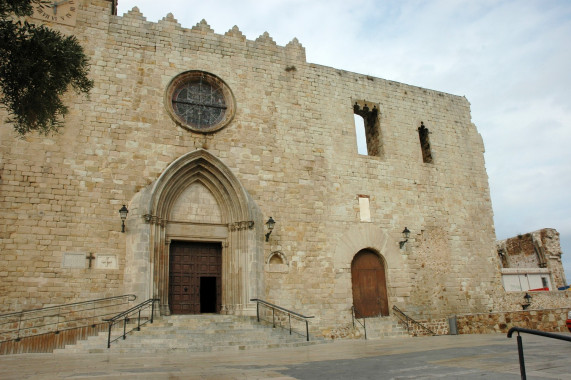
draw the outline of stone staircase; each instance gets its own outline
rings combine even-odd
[[[394,317],[389,316],[387,317],[378,317],[366,318],[367,339],[374,340],[392,338],[410,337],[410,335],[404,327],[400,325]],[[362,332],[363,328],[360,324],[357,324],[357,328]],[[361,323],[362,319],[360,319]]]
[[[155,353],[180,351],[185,352],[204,352],[294,347],[329,342],[325,340],[311,337],[308,343],[305,337],[296,334],[290,335],[288,331],[265,324],[258,323],[255,318],[213,314],[202,314],[200,315],[179,315],[156,318],[153,324],[148,323],[138,331],[134,331],[128,335],[126,340],[120,339],[112,344],[110,349],[107,349],[107,332],[101,333],[88,339],[55,351],[53,353],[102,353],[106,352],[135,353]],[[122,323],[112,335],[121,336],[122,328]]]

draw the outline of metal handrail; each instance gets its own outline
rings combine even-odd
[[[352,311],[353,327],[355,327],[355,319],[364,329],[364,337],[366,341],[367,339],[366,319],[361,313],[358,312],[358,311],[354,306],[351,307]],[[360,322],[358,318],[362,318],[363,319],[363,323]],[[359,316],[356,315],[359,314]]]
[[[518,332],[517,339],[518,353],[520,368],[521,379],[526,380],[525,361],[524,363],[523,346],[522,339],[519,332],[525,333],[556,339],[567,341],[571,342],[571,337],[566,336],[542,331],[523,328],[517,327],[511,327],[507,334],[507,338],[511,338],[514,332]]]
[[[137,297],[133,294],[126,294],[124,295],[101,298],[97,299],[72,303],[58,305],[41,308],[32,309],[9,313],[4,314],[0,314],[0,318],[7,317],[7,316],[16,315],[35,312],[38,311],[44,311],[64,307],[97,302],[123,298],[128,297],[133,297],[128,301],[134,301]]]
[[[289,326],[289,330],[290,336],[294,331],[292,330],[291,319],[292,315],[295,319],[296,318],[305,322],[306,332],[306,341],[310,340],[309,334],[308,323],[308,319],[314,318],[314,316],[306,316],[296,312],[287,309],[260,299],[250,299],[251,302],[256,302],[257,308],[256,307],[257,315],[257,321],[260,322],[260,314],[259,310],[260,304],[264,305],[272,310],[272,323],[274,328],[276,327],[275,312],[276,310],[284,313],[288,315]],[[296,332],[298,335],[303,335],[297,332]]]
[[[105,309],[120,306],[135,300],[137,297],[133,293],[124,295],[102,298],[34,309],[8,313],[0,315],[0,342],[14,341],[19,342],[22,338],[60,332],[88,326],[94,327],[102,322],[103,318],[117,311],[106,312]]]
[[[407,315],[395,305],[393,305],[393,309],[396,313],[397,318],[402,322],[406,324],[407,331],[410,333],[411,329],[411,324],[414,324],[427,331],[431,334],[434,335],[439,335],[433,331],[429,328],[418,322]]]
[[[110,318],[104,320],[109,323],[108,332],[107,348],[110,348],[111,344],[112,343],[120,339],[125,340],[129,333],[135,330],[140,331],[141,327],[150,322],[152,324],[154,320],[155,303],[159,301],[158,299],[151,298],[129,309],[118,314],[111,318]],[[122,334],[116,338],[112,340],[112,332],[113,326],[122,320],[123,324]],[[137,325],[127,332],[127,323],[131,321],[130,315],[137,313]],[[151,310],[150,317],[141,324],[141,313],[144,309],[148,309],[150,306]]]

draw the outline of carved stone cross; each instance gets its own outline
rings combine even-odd
[[[85,258],[89,260],[89,264],[88,268],[91,269],[92,267],[92,260],[96,259],[95,258],[95,256],[93,256],[93,253],[89,253],[89,255]]]
[[[109,257],[104,257],[106,258],[100,261],[100,262],[104,267],[108,268],[113,262],[113,260]]]

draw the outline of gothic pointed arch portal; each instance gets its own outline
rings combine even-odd
[[[389,311],[386,282],[385,266],[382,257],[375,252],[369,249],[363,249],[356,254],[353,259],[351,265],[352,290],[353,296],[353,303],[358,315],[364,317],[389,316]]]
[[[200,149],[183,156],[173,162],[152,185],[145,219],[150,225],[149,238],[152,275],[153,296],[160,299],[160,313],[166,315],[170,314],[173,295],[173,289],[169,287],[171,264],[171,243],[175,247],[189,243],[210,243],[221,247],[221,269],[218,275],[220,284],[216,312],[238,314],[250,314],[255,311],[255,306],[249,300],[263,293],[263,231],[259,230],[263,226],[261,212],[232,171],[219,159],[207,151]]]

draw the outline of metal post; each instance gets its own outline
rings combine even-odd
[[[355,329],[355,320],[354,307],[352,307],[352,320],[353,326]]]
[[[260,322],[259,307],[259,302],[257,302],[257,320],[258,324]]]
[[[92,309],[92,328],[95,328],[96,324],[95,319],[95,305]]]
[[[53,333],[58,334],[59,334],[59,323],[60,319],[61,307],[58,307],[58,313],[57,318],[56,331]]]
[[[110,348],[111,338],[111,334],[113,322],[109,322],[108,338],[108,342],[107,346],[108,350]]]
[[[17,337],[15,341],[18,342],[20,341],[20,333],[21,325],[21,321],[23,314],[24,313],[20,313],[19,317],[18,326]]]
[[[277,327],[276,326],[275,323],[275,308],[272,308],[272,314],[273,324],[273,328]]]
[[[522,339],[518,331],[517,342],[518,348],[518,352],[520,367],[521,378],[522,380],[526,380],[526,375],[524,359],[523,348]]]
[[[367,335],[366,322],[366,318],[363,318],[363,323],[365,338],[366,341],[367,339]]]
[[[141,310],[139,307],[138,316],[138,324],[137,331],[140,331],[140,320]]]
[[[154,315],[155,301],[157,300],[153,299],[152,304],[152,309],[150,322],[151,324],[153,323]]]
[[[123,340],[127,339],[126,338],[126,329],[127,317],[125,317],[124,320],[123,335]]]
[[[305,320],[306,326],[306,341],[309,341],[309,335],[308,326],[308,322],[309,321]]]
[[[291,319],[291,314],[288,313],[289,325],[289,331],[290,335],[292,334]]]

